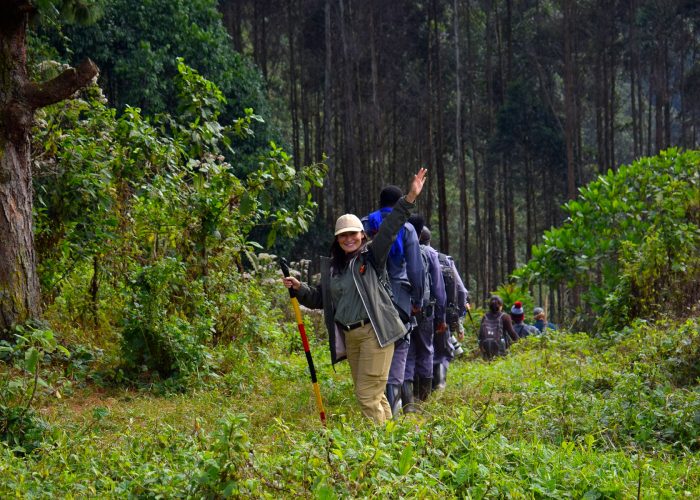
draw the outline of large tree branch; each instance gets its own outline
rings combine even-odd
[[[99,69],[90,59],[86,59],[75,68],[69,68],[54,78],[46,82],[40,83],[36,83],[32,82],[26,85],[24,92],[24,96],[28,104],[32,109],[36,109],[56,103],[68,98],[78,90],[83,88],[95,77],[99,74]]]

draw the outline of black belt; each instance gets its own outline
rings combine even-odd
[[[347,325],[339,323],[338,324],[342,329],[346,331],[350,331],[363,326],[370,323],[370,319],[364,319]]]

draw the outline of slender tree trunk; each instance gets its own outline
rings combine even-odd
[[[295,12],[293,0],[287,0],[287,20],[289,51],[289,90],[292,138],[292,145],[294,165],[298,169],[301,161],[300,154],[299,110],[297,90],[298,85],[297,80],[296,43],[296,29],[297,17]]]
[[[35,110],[70,97],[74,92],[88,84],[98,73],[97,67],[89,60],[82,63],[75,69],[70,68],[52,80],[39,84],[29,81],[26,65],[26,33],[28,18],[33,6],[29,1],[15,1],[9,6],[5,6],[0,20],[0,338],[12,325],[32,319],[38,319],[41,314],[40,290],[37,272],[32,219],[33,215],[32,178],[30,155],[30,133]]]
[[[343,143],[342,147],[343,153],[343,158],[342,169],[345,189],[344,190],[344,210],[348,211],[353,205],[352,190],[347,188],[352,182],[356,156],[354,136],[354,112],[353,107],[352,84],[353,79],[352,62],[350,59],[347,30],[348,31],[344,0],[338,0],[340,19],[340,26],[341,42],[343,54],[343,65],[342,69],[343,79],[342,89],[343,97],[343,124],[342,129]]]
[[[443,154],[443,109],[441,65],[441,53],[438,12],[438,0],[431,0],[431,13],[429,17],[432,32],[430,50],[430,58],[433,69],[431,73],[434,81],[435,106],[431,114],[435,114],[435,123],[433,140],[435,144],[435,168],[437,176],[438,220],[440,237],[440,248],[444,253],[449,254],[448,209],[447,210],[446,178]]]
[[[608,112],[609,120],[608,128],[609,134],[609,155],[609,168],[617,171],[617,162],[615,148],[616,127],[615,122],[617,110],[616,89],[617,56],[611,40],[610,54],[609,56],[610,66],[609,70],[610,82],[608,87],[609,91],[609,114]]]
[[[663,101],[664,121],[663,148],[665,149],[671,145],[671,115],[670,96],[671,94],[669,72],[669,53],[668,40],[664,39],[662,42],[662,54],[663,86],[662,95]]]
[[[534,243],[533,236],[535,234],[539,234],[539,228],[536,226],[534,214],[536,209],[536,200],[534,194],[532,160],[528,154],[525,159],[526,178],[525,193],[526,221],[526,227],[525,236],[526,244],[526,261],[530,260],[532,256],[532,247]]]
[[[565,135],[567,170],[567,195],[568,199],[574,199],[576,196],[576,170],[574,161],[575,107],[574,84],[574,65],[573,42],[575,18],[573,0],[565,0],[563,17],[564,29],[564,99],[565,121]]]
[[[486,262],[485,293],[495,289],[498,266],[498,244],[496,210],[496,180],[498,173],[498,166],[494,165],[495,161],[487,156],[484,165],[484,178],[483,183],[485,190],[485,224],[483,236],[486,240],[485,253]],[[494,132],[494,126],[496,79],[493,67],[493,47],[497,45],[495,19],[495,9],[494,2],[490,1],[487,5],[485,39],[486,46],[484,75],[486,86],[486,121],[485,125],[488,135],[492,136]]]
[[[463,263],[462,268],[465,273],[465,284],[470,283],[470,272],[468,248],[469,238],[469,210],[467,194],[467,176],[463,145],[462,103],[460,41],[459,0],[454,0],[453,4],[454,12],[455,76],[455,153],[458,164],[460,203],[459,247],[460,251],[459,260]]]
[[[506,239],[505,244],[506,249],[505,270],[504,274],[502,275],[504,279],[512,274],[516,267],[516,242],[515,219],[515,194],[513,188],[513,184],[510,178],[508,165],[504,163],[503,180],[503,192],[504,198],[502,203],[504,212],[506,229],[505,232]]]
[[[243,41],[241,25],[243,17],[241,7],[241,2],[237,0],[225,0],[219,2],[219,8],[222,14],[223,19],[223,23],[231,37],[232,43],[235,50],[240,53],[243,51]]]
[[[323,140],[325,151],[327,155],[328,175],[329,182],[324,182],[325,200],[325,221],[330,228],[334,222],[336,190],[335,189],[335,151],[332,130],[332,77],[333,73],[332,14],[331,0],[325,0],[325,28],[324,32],[325,38],[324,94],[323,107]]]
[[[482,222],[479,192],[480,188],[479,177],[479,157],[478,140],[475,127],[476,113],[474,75],[475,60],[474,51],[474,42],[472,38],[471,17],[471,9],[469,1],[465,6],[465,12],[466,16],[465,23],[467,42],[467,70],[466,89],[469,120],[468,118],[468,126],[473,166],[473,183],[474,231],[476,238],[474,246],[476,255],[467,261],[468,270],[476,266],[475,277],[475,290],[474,297],[479,298],[483,295],[485,263],[484,259]],[[467,247],[469,250],[469,238],[467,237]]]

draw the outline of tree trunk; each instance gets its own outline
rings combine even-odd
[[[332,28],[331,5],[331,0],[326,0],[325,7],[325,55],[324,78],[323,126],[323,146],[327,154],[328,176],[329,182],[324,183],[325,199],[325,218],[328,226],[331,228],[334,222],[335,204],[335,150],[331,127],[332,111],[332,38],[331,34]]]
[[[576,171],[574,161],[575,106],[574,89],[574,84],[573,37],[575,20],[574,13],[573,0],[565,0],[564,5],[563,21],[564,25],[564,89],[565,133],[567,171],[567,196],[570,200],[576,198]]]
[[[460,43],[459,4],[458,0],[454,0],[453,6],[454,10],[455,78],[455,153],[458,164],[458,173],[460,197],[459,237],[459,260],[462,264],[462,268],[465,274],[465,286],[468,286],[470,279],[470,268],[468,259],[469,227],[469,209],[467,195],[467,176],[462,139],[462,102],[460,52]]]
[[[289,51],[289,76],[290,108],[292,135],[292,145],[294,166],[298,169],[301,163],[300,150],[299,108],[297,92],[296,43],[296,29],[297,17],[292,0],[287,0],[287,20]]]
[[[88,59],[76,69],[70,68],[52,80],[38,84],[31,82],[28,78],[26,66],[26,30],[29,13],[33,7],[29,1],[17,1],[5,7],[0,22],[0,338],[12,325],[32,319],[38,319],[41,314],[41,301],[34,246],[32,215],[33,210],[31,165],[30,158],[30,136],[34,110],[58,102],[71,96],[75,91],[89,83],[98,72],[96,66]]]
[[[446,196],[446,179],[443,155],[443,120],[442,85],[440,53],[440,41],[439,24],[437,0],[431,0],[431,19],[432,43],[430,49],[430,65],[434,65],[432,73],[434,82],[435,100],[434,114],[435,118],[434,137],[432,138],[435,144],[435,167],[437,178],[438,221],[440,236],[440,248],[443,253],[449,254],[448,213]]]

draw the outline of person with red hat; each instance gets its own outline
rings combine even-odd
[[[510,314],[512,321],[514,330],[520,339],[532,335],[538,335],[541,333],[538,329],[531,325],[524,323],[524,318],[525,314],[523,305],[521,301],[516,301],[510,310]]]

